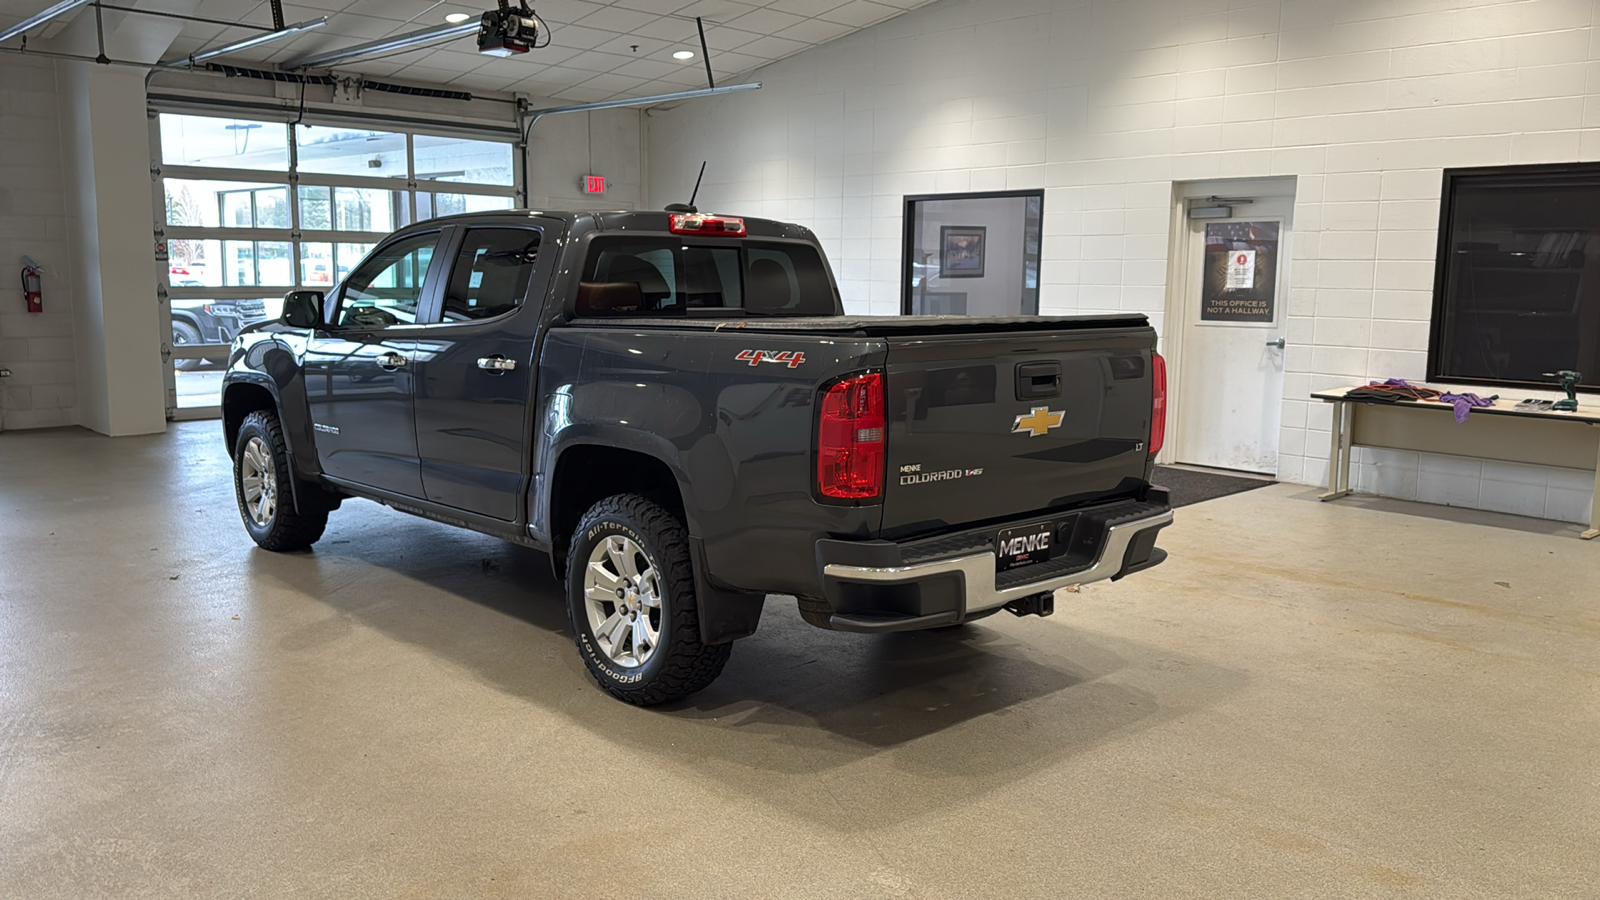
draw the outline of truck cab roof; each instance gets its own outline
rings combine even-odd
[[[420,221],[395,232],[401,234],[447,225],[503,225],[526,221],[531,218],[554,219],[566,222],[569,235],[577,236],[602,232],[616,232],[671,233],[671,218],[675,213],[664,211],[574,211],[531,209],[515,209],[502,211],[463,213]],[[700,215],[733,217],[743,220],[748,237],[816,242],[816,237],[810,229],[795,224],[728,213],[705,212]],[[730,236],[715,236],[719,239],[737,239]]]

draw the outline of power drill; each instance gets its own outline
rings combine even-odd
[[[1582,378],[1581,372],[1571,370],[1562,370],[1554,373],[1545,373],[1546,377],[1558,378],[1567,395],[1567,399],[1558,401],[1551,407],[1552,411],[1565,411],[1578,412],[1578,406],[1575,393],[1575,388]]]

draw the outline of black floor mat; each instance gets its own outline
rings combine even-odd
[[[1171,495],[1171,505],[1176,508],[1267,486],[1276,482],[1264,479],[1236,476],[1218,472],[1200,471],[1158,465],[1153,479],[1155,484],[1169,488]]]

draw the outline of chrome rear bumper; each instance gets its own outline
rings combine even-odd
[[[1118,522],[1106,529],[1097,557],[1090,565],[1054,574],[1045,564],[1040,579],[999,585],[997,578],[997,557],[994,549],[896,566],[869,566],[829,563],[822,566],[823,579],[831,595],[844,586],[877,587],[892,590],[910,587],[927,588],[928,595],[956,593],[953,609],[921,610],[907,614],[892,615],[836,613],[830,621],[835,629],[871,633],[920,629],[958,623],[974,615],[999,608],[1011,602],[1071,586],[1110,579],[1160,563],[1165,554],[1153,547],[1154,533],[1173,522],[1172,510],[1164,509],[1141,518]],[[1129,561],[1130,549],[1139,546],[1141,558]]]

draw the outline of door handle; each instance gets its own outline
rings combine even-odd
[[[516,367],[516,361],[498,355],[482,358],[476,362],[479,368],[495,374],[502,374],[509,371],[513,371]]]
[[[1280,336],[1280,337],[1273,341],[1266,342],[1266,346],[1275,347],[1281,350],[1286,348],[1286,339]]]
[[[378,366],[387,370],[392,371],[403,367],[408,364],[408,359],[404,355],[393,352],[388,352],[377,357],[375,361]]]
[[[1058,361],[1046,361],[1020,364],[1016,368],[1016,399],[1020,401],[1052,398],[1060,395],[1062,368]]]

